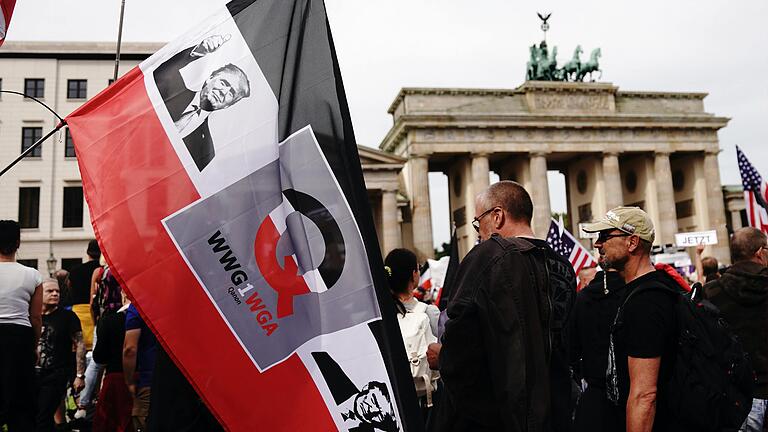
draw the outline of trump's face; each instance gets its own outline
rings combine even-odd
[[[226,69],[217,72],[210,76],[205,82],[200,93],[200,107],[206,111],[213,111],[229,107],[244,97],[247,83],[244,76],[236,71]]]

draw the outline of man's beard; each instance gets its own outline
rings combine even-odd
[[[606,270],[613,269],[619,272],[623,271],[630,256],[626,255],[625,256],[611,260],[604,256],[599,260],[602,267]]]

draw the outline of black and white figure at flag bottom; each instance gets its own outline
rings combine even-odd
[[[577,276],[582,269],[595,266],[596,262],[592,255],[571,233],[555,220],[551,218],[551,221],[546,240],[553,250],[568,260],[571,264]]]
[[[742,181],[747,217],[750,226],[759,229],[764,232],[768,233],[768,183],[758,172],[750,162],[740,148],[736,145],[738,163]]]

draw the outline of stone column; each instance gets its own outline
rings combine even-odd
[[[472,154],[471,166],[473,190],[475,196],[484,190],[489,186],[489,164],[488,155],[483,153]],[[474,198],[474,196],[470,198]]]
[[[550,199],[548,186],[546,153],[541,152],[531,153],[529,162],[530,166],[531,187],[529,191],[534,207],[534,211],[532,225],[533,230],[537,237],[545,238],[550,225],[551,215]]]
[[[608,152],[603,155],[602,163],[605,192],[606,211],[624,204],[623,200],[622,185],[620,173],[618,154],[614,152]]]
[[[413,240],[415,251],[420,260],[434,257],[429,189],[428,166],[428,157],[424,155],[417,155],[410,158],[409,163],[411,182],[411,193]]]
[[[711,253],[721,262],[730,263],[729,239],[726,225],[725,208],[719,172],[718,157],[719,149],[705,151],[704,159],[704,169],[706,185],[706,197],[709,216],[710,229],[716,230],[719,244],[712,246]]]
[[[398,220],[398,215],[396,191],[392,190],[383,190],[381,200],[382,242],[383,254],[385,255],[393,249],[401,247],[401,235]]]
[[[658,243],[662,245],[674,243],[674,234],[678,232],[677,219],[670,161],[668,152],[655,152],[654,170],[657,192],[657,199],[659,215],[659,226],[655,227]]]

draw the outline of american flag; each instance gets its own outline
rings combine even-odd
[[[568,259],[577,275],[582,268],[595,266],[597,263],[588,250],[582,246],[580,242],[569,232],[563,227],[556,220],[552,219],[546,239],[547,243],[560,255]]]
[[[768,184],[760,175],[746,157],[737,145],[737,157],[743,185],[746,207],[749,225],[768,233],[768,207],[766,204],[768,201]]]

